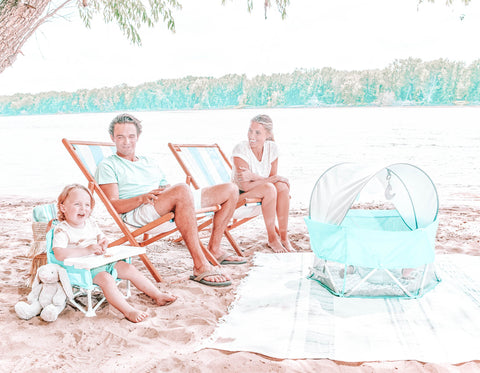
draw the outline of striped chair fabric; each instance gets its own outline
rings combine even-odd
[[[76,150],[77,154],[84,165],[92,176],[95,174],[96,169],[98,165],[103,159],[116,153],[116,149],[115,146],[108,146],[75,144],[72,144],[73,148]]]
[[[182,160],[188,170],[191,177],[193,186],[197,189],[218,184],[230,182],[231,180],[232,167],[225,159],[219,147],[216,144],[211,146],[199,145],[172,145],[177,148],[177,154]],[[256,202],[246,204],[236,209],[233,218],[238,219],[253,217],[261,214],[261,203]]]

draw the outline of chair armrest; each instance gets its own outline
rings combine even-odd
[[[198,209],[195,212],[197,215],[202,214],[208,213],[215,212],[219,211],[221,209],[221,205],[213,205],[215,206],[210,206]]]
[[[261,204],[262,200],[259,198],[243,198],[241,196],[237,204],[237,208],[244,205],[251,204]]]

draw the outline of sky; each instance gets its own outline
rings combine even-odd
[[[176,34],[169,31],[163,23],[151,28],[141,28],[142,47],[131,44],[114,23],[106,25],[100,17],[95,18],[91,28],[84,28],[75,8],[67,9],[62,15],[41,26],[25,45],[13,65],[0,74],[0,95],[19,93],[35,93],[47,91],[68,91],[115,86],[120,84],[135,85],[145,82],[189,76],[209,76],[218,77],[228,74],[245,74],[249,77],[262,74],[287,73],[295,70],[329,67],[341,70],[360,70],[386,67],[396,59],[412,57],[427,61],[441,58],[468,63],[480,58],[477,39],[480,29],[480,3],[475,1],[466,7],[460,0],[455,0],[452,6],[445,6],[446,0],[438,0],[433,4],[427,2],[419,5],[417,0],[291,0],[286,21],[282,19],[274,3],[264,18],[263,0],[255,0],[253,13],[247,13],[247,0],[227,0],[223,7],[220,0],[181,0],[183,9],[175,12]]]

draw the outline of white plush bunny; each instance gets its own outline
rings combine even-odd
[[[32,289],[27,298],[29,303],[24,302],[20,302],[15,305],[15,310],[19,318],[27,320],[38,315],[45,321],[51,322],[56,320],[58,316],[66,306],[66,299],[73,299],[73,294],[66,270],[62,267],[56,264],[47,264],[38,268],[37,273],[32,285]]]

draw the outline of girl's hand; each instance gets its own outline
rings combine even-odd
[[[99,240],[98,239],[98,244],[102,249],[106,250],[108,245],[108,241],[106,237],[104,237]]]
[[[97,244],[93,244],[87,247],[87,249],[91,252],[96,255],[101,255],[105,253],[106,252],[106,248],[103,248],[101,245]]]

